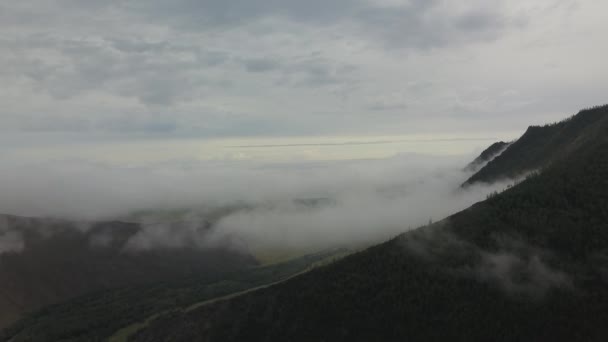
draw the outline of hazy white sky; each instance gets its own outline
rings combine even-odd
[[[104,157],[122,159],[149,154],[178,158],[183,154],[207,158],[244,158],[310,155],[314,159],[382,157],[405,151],[441,154],[461,153],[490,144],[489,140],[412,144],[392,140],[486,138],[513,139],[530,124],[559,120],[581,108],[605,102],[608,86],[606,1],[598,0],[306,0],[107,0],[28,0],[0,2],[0,128],[2,136],[1,156],[22,154],[73,157],[98,153]],[[351,142],[390,141],[382,144],[330,146],[326,144]],[[250,149],[234,148],[243,145],[308,145]]]
[[[2,152],[3,160],[0,164],[25,164],[76,160],[103,163],[116,166],[125,165],[135,166],[171,161],[177,162],[188,161],[243,161],[282,162],[375,159],[389,158],[403,153],[424,155],[447,156],[466,156],[464,160],[472,160],[486,147],[498,139],[507,140],[512,139],[516,134],[489,137],[474,135],[461,136],[449,135],[421,135],[366,137],[356,136],[265,138],[232,138],[205,140],[197,139],[151,139],[131,141],[99,141],[80,143],[68,140],[42,146],[38,143],[5,147]]]

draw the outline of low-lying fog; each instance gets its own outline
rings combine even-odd
[[[146,229],[134,238],[130,245],[135,248],[178,247],[182,241],[196,241],[201,247],[229,239],[238,245],[245,244],[248,248],[291,249],[313,249],[375,242],[387,239],[409,229],[443,218],[486,198],[487,193],[505,188],[505,183],[461,189],[459,185],[471,175],[461,170],[475,157],[471,154],[458,157],[434,157],[403,153],[392,158],[380,159],[338,161],[276,162],[236,161],[187,161],[156,163],[136,166],[97,163],[80,160],[31,163],[17,163],[3,162],[0,166],[0,212],[28,216],[49,216],[83,220],[100,220],[117,219],[142,221]],[[168,222],[183,221],[178,230]],[[14,236],[3,233],[2,238]]]

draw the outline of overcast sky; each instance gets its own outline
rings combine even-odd
[[[0,131],[15,144],[43,144],[58,137],[80,137],[76,140],[114,141],[135,137],[150,139],[182,138],[303,137],[360,136],[375,137],[418,134],[463,137],[500,137],[524,130],[527,125],[561,119],[581,108],[606,102],[608,87],[607,1],[600,0],[225,0],[28,0],[0,2]]]

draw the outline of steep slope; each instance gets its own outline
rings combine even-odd
[[[506,142],[501,141],[493,144],[482,152],[476,159],[465,167],[465,171],[475,172],[482,168],[486,164],[501,154],[511,144]]]
[[[137,224],[118,222],[107,222],[88,224],[85,230],[84,224],[52,219],[43,219],[2,216],[0,220],[0,242],[3,241],[3,251],[0,255],[0,328],[16,320],[21,314],[92,291],[206,273],[241,269],[257,263],[251,256],[220,247],[202,250],[196,248],[170,249],[158,249],[143,251],[131,251],[125,246],[142,228]]]
[[[589,129],[581,129],[585,136],[565,136],[565,130],[556,136],[567,138],[567,142],[552,141],[549,145],[565,147],[569,152],[563,158],[545,157],[552,162],[540,174],[536,174],[506,191],[432,226],[407,233],[393,240],[282,284],[233,299],[208,305],[187,313],[177,312],[160,317],[131,338],[137,341],[443,341],[451,339],[473,341],[604,341],[608,335],[608,290],[608,161],[608,122],[605,107],[583,112],[568,122],[576,122]],[[582,125],[591,118],[594,126]]]
[[[186,308],[205,301],[281,281],[306,270],[330,258],[338,257],[347,251],[341,250],[331,250],[294,259],[284,263],[251,267],[244,270],[220,272],[210,272],[147,284],[95,292],[48,307],[26,316],[0,334],[0,340],[10,340],[14,342],[28,341],[104,341],[112,337],[119,337],[130,331],[148,318],[160,313]]]
[[[523,136],[512,144],[501,154],[472,176],[464,185],[480,182],[489,183],[505,178],[515,178],[546,167],[556,160],[567,157],[572,153],[576,151],[588,141],[596,139],[598,132],[597,127],[605,118],[608,111],[608,105],[585,110],[570,118],[561,122],[550,125],[529,127]]]

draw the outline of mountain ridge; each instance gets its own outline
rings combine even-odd
[[[493,144],[487,148],[476,158],[464,168],[465,171],[476,172],[507,149],[511,143],[500,141]]]
[[[474,174],[464,183],[465,186],[477,183],[491,183],[503,179],[514,179],[523,176],[527,173],[539,170],[546,167],[556,160],[566,157],[570,154],[576,152],[579,146],[595,136],[593,125],[606,125],[608,114],[608,104],[583,110],[567,119],[553,124],[542,126],[530,126],[520,138],[508,146],[503,152]],[[581,134],[584,130],[585,134]]]

